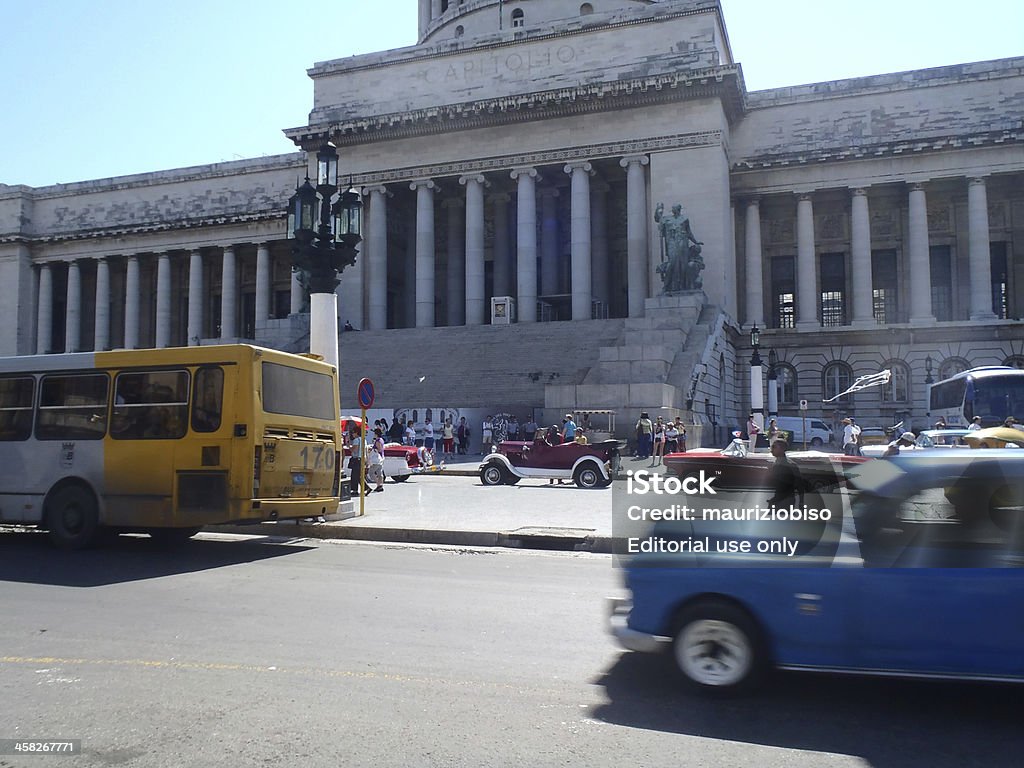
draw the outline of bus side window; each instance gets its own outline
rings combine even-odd
[[[32,431],[32,413],[34,389],[34,379],[30,377],[22,378],[8,378],[0,379],[0,441],[19,441],[28,439]]]
[[[220,367],[205,367],[197,370],[194,379],[191,422],[193,431],[200,432],[215,432],[220,428],[222,421],[224,373]]]
[[[53,374],[44,376],[41,381],[39,405],[36,424],[36,438],[45,440],[102,439],[106,432],[109,380],[106,374],[80,373],[76,374]]]
[[[185,370],[125,372],[116,377],[114,415],[111,433],[115,439],[174,439],[184,437],[189,375]]]

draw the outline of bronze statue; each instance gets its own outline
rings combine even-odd
[[[663,295],[669,295],[685,291],[702,290],[702,278],[700,274],[705,266],[701,253],[703,242],[697,241],[691,230],[689,220],[683,213],[682,206],[678,203],[674,205],[670,216],[665,216],[663,203],[659,203],[655,211],[654,218],[662,238],[661,261],[657,268],[663,283]]]

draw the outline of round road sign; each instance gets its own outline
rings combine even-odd
[[[371,408],[374,402],[375,394],[374,386],[372,380],[368,378],[363,378],[358,382],[357,393],[357,397],[360,407],[366,409]]]

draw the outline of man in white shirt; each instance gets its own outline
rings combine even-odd
[[[844,425],[843,434],[843,450],[844,454],[853,456],[860,455],[859,442],[859,438],[860,428],[856,426],[851,418],[845,418],[841,421]]]
[[[973,431],[982,429],[981,422],[981,416],[974,416],[970,425],[967,427],[968,431]]]

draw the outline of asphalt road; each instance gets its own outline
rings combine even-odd
[[[0,766],[647,766],[874,766],[878,768],[1020,766],[1024,741],[1019,688],[859,680],[794,675],[777,677],[758,697],[709,701],[680,691],[664,659],[620,653],[605,634],[603,598],[619,585],[607,555],[415,548],[347,543],[272,543],[205,536],[179,552],[160,551],[147,539],[123,538],[111,548],[68,556],[50,549],[40,534],[0,534],[0,738],[81,739],[80,757],[0,756]]]

